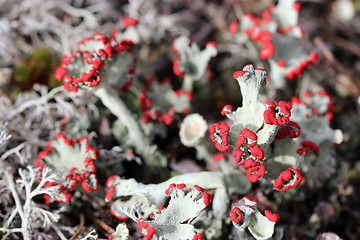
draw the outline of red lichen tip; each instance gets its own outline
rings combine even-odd
[[[206,192],[202,194],[204,195],[202,196],[205,206],[209,206],[212,202],[213,200],[213,196],[210,194]]]
[[[301,4],[299,2],[295,2],[293,6],[293,9],[297,11],[300,11],[301,9]]]
[[[315,143],[311,141],[306,140],[301,143],[303,147],[305,147],[309,149],[310,149],[315,152],[319,151],[319,146],[315,144]]]
[[[205,190],[201,187],[197,185],[194,185],[194,187],[197,191],[202,192]]]
[[[274,56],[275,48],[274,50],[274,45],[269,41],[263,41],[262,44],[262,49],[260,51],[260,55],[261,59],[266,60]]]
[[[172,44],[172,48],[175,53],[177,56],[181,56],[181,52],[175,47],[175,43],[180,37],[173,39]]]
[[[214,155],[213,160],[214,162],[218,162],[222,160],[226,160],[227,159],[227,155],[226,155],[222,153],[219,153]]]
[[[243,157],[244,151],[243,151],[239,149],[234,149],[232,153],[232,155],[235,159],[238,164],[241,165],[241,158]]]
[[[274,181],[274,189],[277,191],[285,191],[294,187],[297,187],[300,183],[302,181],[303,177],[302,173],[298,170],[294,168],[288,168],[288,169],[280,173],[279,177]]]
[[[245,199],[252,202],[256,203],[259,201],[256,199],[252,199],[246,196],[245,196],[241,199],[239,200]]]
[[[142,229],[140,231],[143,236],[147,239],[152,239],[155,233],[155,228],[149,225],[149,224],[144,221],[144,219],[140,218],[138,222],[138,226]]]
[[[317,61],[319,57],[319,55],[317,51],[312,51],[314,52],[311,52],[309,57],[309,61],[311,64],[315,64]]]
[[[185,76],[185,73],[180,70],[179,67],[179,59],[175,59],[173,62],[173,71],[176,76],[183,77]]]
[[[239,135],[243,135],[252,140],[255,141],[257,140],[257,135],[252,131],[246,128],[242,130],[239,133]]]
[[[182,183],[180,184],[176,184],[176,188],[179,189],[183,189],[187,186],[186,185]]]
[[[228,133],[230,129],[228,125],[225,123],[214,123],[210,128],[210,136],[211,140],[215,143],[215,147],[221,152],[223,152],[227,151],[230,147],[228,144]]]
[[[237,31],[239,27],[239,23],[235,21],[231,23],[230,24],[228,30],[231,34],[236,34]]]
[[[278,126],[279,125],[288,125],[289,123],[289,117],[291,116],[291,112],[292,106],[290,102],[282,101],[279,102],[277,107],[274,102],[269,101],[265,103],[269,109],[265,110],[263,115],[266,124],[274,125]]]
[[[258,164],[257,166],[251,167],[247,169],[246,177],[247,177],[249,181],[254,182],[254,183],[258,181],[258,179],[264,177],[266,173],[266,166],[263,164]]]
[[[206,46],[211,46],[217,49],[217,45],[216,42],[212,41],[208,41],[210,42],[207,42]]]
[[[235,207],[230,211],[230,217],[232,221],[237,223],[241,222],[242,218],[242,213],[240,209],[241,208]]]
[[[279,60],[277,63],[278,66],[280,67],[284,67],[286,64],[285,60],[281,59],[283,60]]]
[[[122,18],[122,23],[124,24],[125,28],[127,28],[131,26],[136,26],[139,22],[139,20],[131,17],[130,16],[126,16]]]
[[[165,194],[168,195],[169,195],[171,189],[176,187],[176,185],[177,184],[173,183],[171,184],[170,184],[168,188],[165,190]]]
[[[225,105],[222,110],[221,113],[221,115],[224,115],[229,114],[230,111],[232,111],[232,106],[230,105]]]
[[[269,221],[273,222],[277,222],[280,218],[278,214],[275,214],[268,210],[265,210],[265,215],[268,219]]]
[[[241,201],[246,201],[244,202],[249,201],[250,201],[254,203],[257,203],[259,201],[256,199],[252,199],[246,196],[244,196],[244,197],[234,202],[236,203],[233,204],[239,203]]]
[[[197,234],[196,233],[192,239],[193,240],[202,240],[203,238],[202,234],[200,233]]]
[[[271,15],[270,10],[264,10],[262,13],[262,18],[265,19],[263,20],[267,22],[271,21]]]
[[[246,71],[236,71],[235,73],[234,71],[233,78],[235,78],[236,79],[242,76],[246,73],[248,72]]]
[[[110,201],[111,201],[114,195],[114,191],[116,187],[116,185],[114,185],[108,189],[105,196],[105,201],[109,202]]]
[[[96,191],[98,187],[97,182],[97,178],[95,174],[97,170],[94,163],[98,155],[97,150],[92,148],[88,142],[88,137],[83,137],[79,138],[69,139],[61,132],[55,133],[55,140],[48,141],[48,146],[45,150],[41,151],[35,161],[35,166],[42,169],[47,165],[52,165],[52,161],[59,161],[63,160],[62,157],[67,156],[62,154],[62,151],[68,151],[76,148],[84,158],[76,158],[71,160],[75,161],[74,165],[66,166],[62,166],[66,171],[66,169],[70,172],[64,174],[64,180],[60,180],[58,184],[61,189],[61,193],[62,197],[60,198],[55,197],[54,200],[59,202],[69,201],[71,197],[68,196],[68,191],[75,187],[77,183],[80,183],[84,190],[88,192]],[[77,169],[83,164],[83,168]],[[52,183],[47,185],[49,186],[55,184]],[[47,158],[43,157],[47,156]]]
[[[274,3],[271,3],[268,8],[270,10],[268,11],[273,11],[276,6]]]
[[[292,138],[296,138],[300,136],[301,130],[300,126],[295,122],[289,121],[289,124],[287,125],[282,126],[279,130],[275,138],[278,139],[283,139],[287,137]]]

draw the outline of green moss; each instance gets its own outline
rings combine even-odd
[[[13,86],[13,90],[11,90],[11,96],[14,97],[21,91],[26,91],[32,89],[34,84],[41,84],[48,85],[49,89],[51,89],[61,85],[61,82],[58,82],[53,76],[56,68],[59,64],[58,62],[54,62],[50,48],[45,47],[34,49],[30,55],[25,58],[26,59],[14,67],[12,78],[15,84]]]
[[[357,13],[360,13],[360,0],[356,0],[355,3],[355,8]]]
[[[49,49],[45,47],[46,48],[43,48],[35,49],[33,53],[31,55],[31,59],[35,64],[35,65],[41,69],[46,69],[50,68],[51,60],[51,53]]]
[[[62,85],[62,82],[58,81],[54,76],[53,73],[50,77],[49,82],[48,80],[48,85],[49,89],[53,89],[54,88]]]
[[[24,84],[28,82],[32,75],[32,70],[30,66],[25,63],[20,63],[19,65],[15,66],[14,71],[14,79],[17,84]]]

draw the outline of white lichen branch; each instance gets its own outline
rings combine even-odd
[[[60,191],[58,186],[44,187],[47,182],[54,182],[58,178],[56,174],[51,174],[51,169],[45,168],[40,174],[36,169],[29,165],[26,169],[20,169],[18,171],[20,178],[14,182],[13,174],[6,172],[4,174],[4,178],[7,184],[7,187],[11,193],[12,198],[14,199],[15,205],[13,212],[5,222],[4,226],[0,230],[1,232],[10,233],[21,233],[24,240],[31,240],[33,233],[37,228],[51,226],[60,219],[60,214],[48,211],[38,206],[33,200],[37,196],[45,194],[52,196]],[[20,227],[10,228],[11,223],[15,220],[16,215],[20,216],[21,225]],[[40,181],[37,177],[41,177]],[[59,238],[63,239],[62,236]]]

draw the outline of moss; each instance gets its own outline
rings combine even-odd
[[[19,91],[31,90],[34,84],[41,84],[48,85],[49,89],[56,87],[60,85],[57,81],[53,76],[55,71],[55,67],[59,64],[54,62],[50,49],[45,47],[34,49],[32,53],[23,61],[14,67],[14,71],[12,77],[15,83],[15,87],[16,91],[12,91],[14,95]]]

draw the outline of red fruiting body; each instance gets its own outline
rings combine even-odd
[[[299,156],[303,156],[301,155],[306,154],[308,153],[308,149],[304,147],[302,148],[297,149],[297,151],[296,151]]]
[[[245,136],[241,135],[240,135],[237,140],[237,147],[239,148],[243,147],[243,146],[246,142],[247,138]],[[247,145],[249,145],[248,143]]]
[[[238,207],[234,207],[230,212],[230,216],[232,221],[238,223],[242,220],[242,213],[240,209]]]
[[[229,111],[232,111],[232,106],[230,105],[225,105],[222,110],[221,113],[221,115],[224,115],[229,114]]]
[[[326,98],[328,102],[327,107],[327,111],[325,112],[319,112],[316,108],[308,106],[311,110],[313,115],[320,116],[328,116],[328,122],[330,122],[333,117],[334,113],[334,105],[332,101],[331,96],[324,90],[320,91],[318,91],[314,94],[323,98]],[[301,102],[301,104],[307,105],[307,102],[310,101],[311,103],[311,99],[310,98],[314,96],[311,92],[307,91],[305,91],[303,97],[305,98],[305,102]]]
[[[170,83],[171,81],[170,77],[164,77],[160,82],[160,84]]]
[[[303,105],[307,105],[307,103],[303,101],[300,100],[299,97],[295,96],[294,95],[291,99],[291,103],[294,104]]]
[[[128,16],[126,16],[122,18],[122,21],[125,27],[127,28],[131,26],[136,26],[139,22],[139,20]]]
[[[268,8],[269,10],[270,11],[274,11],[272,10],[276,7],[274,3],[271,3]]]
[[[245,199],[252,202],[256,203],[259,201],[256,199],[252,199],[246,196],[245,196],[241,199],[239,200]],[[236,201],[235,203],[237,203]]]
[[[256,42],[260,41],[262,46],[262,48],[260,52],[260,57],[264,60],[273,57],[274,53],[274,46],[272,42],[271,41],[273,37],[272,33],[268,31],[263,30],[259,27],[260,25],[261,20],[254,17],[251,17],[253,18],[249,18],[253,21],[254,26],[250,28],[244,30],[244,33],[250,36],[251,40],[252,40]]]
[[[230,147],[228,144],[228,138],[229,126],[225,123],[214,123],[210,128],[210,134],[211,140],[215,143],[215,147],[221,152],[223,152],[227,151]]]
[[[213,196],[206,192],[202,194],[204,195],[202,196],[205,206],[209,206],[212,202],[213,200]]]
[[[256,141],[257,139],[257,135],[253,132],[250,130],[246,128],[242,130],[238,133],[241,135],[243,135],[247,138],[253,141]]]
[[[175,59],[173,62],[173,71],[176,76],[183,77],[185,76],[185,73],[180,70],[179,67],[179,59]]]
[[[239,165],[243,165],[244,168],[247,169],[247,175],[248,179],[252,182],[256,182],[260,178],[264,176],[266,172],[266,168],[262,161],[264,157],[264,152],[257,143],[257,135],[249,129],[244,129],[239,132],[239,136],[237,140],[237,148],[233,150],[233,156],[238,164]]]
[[[262,13],[262,18],[265,19],[263,20],[267,22],[271,21],[271,14],[269,10],[264,10]]]
[[[202,234],[200,233],[196,234],[195,234],[192,240],[202,240],[203,238]]]
[[[165,194],[168,195],[169,195],[171,189],[176,187],[176,184],[172,183],[173,184],[170,184],[168,188],[165,190]]]
[[[245,205],[243,206],[252,210],[255,211],[255,208],[251,206]]]
[[[274,138],[279,139],[283,139],[287,137],[291,138],[295,138],[300,136],[301,130],[300,126],[295,122],[289,121],[288,125],[285,125],[281,126],[281,127],[277,133],[276,137]]]
[[[181,56],[181,54],[179,50],[175,47],[175,43],[177,39],[176,37],[174,40],[173,38],[172,47],[173,51],[175,52],[177,56]]]
[[[289,79],[299,78],[308,66],[311,65],[315,64],[318,58],[318,53],[315,51],[314,51],[310,54],[309,58],[302,61],[294,68],[287,73],[286,77]]]
[[[246,71],[236,71],[235,73],[234,71],[233,78],[235,78],[236,79],[242,76],[246,73],[248,72]]]
[[[295,2],[293,6],[293,7],[296,11],[300,11],[301,10],[301,6],[300,3],[296,2]]]
[[[110,38],[104,35],[105,34],[96,33],[92,38],[86,38],[81,41],[77,43],[77,51],[71,52],[69,56],[64,56],[61,64],[57,69],[55,73],[55,78],[58,80],[63,82],[64,88],[68,91],[72,91],[77,92],[80,85],[85,85],[89,87],[96,87],[101,81],[101,75],[107,60],[111,59],[115,55],[121,52],[126,51],[131,51],[134,46],[133,42],[128,40],[124,40],[119,43],[116,42],[114,38]],[[82,72],[75,76],[68,72],[72,69],[71,64],[76,63],[74,62],[78,61],[89,66],[87,72]],[[90,52],[86,50],[87,46],[91,41],[102,44],[103,48]]]
[[[302,173],[298,170],[294,168],[290,168],[280,173],[280,174],[278,178],[274,181],[274,189],[278,191],[284,191],[290,189],[299,185],[303,178]]]
[[[197,185],[194,185],[194,187],[197,191],[202,192],[205,190],[201,187]]]
[[[303,147],[306,147],[310,149],[315,152],[319,151],[319,146],[314,143],[310,141],[304,141],[301,143]]]
[[[182,183],[180,184],[176,184],[176,188],[179,189],[183,189],[187,186],[186,185]]]
[[[263,156],[264,158],[264,153],[262,149],[258,146],[260,145],[255,145],[254,147],[250,148],[250,150],[251,156],[258,160],[260,162],[262,162]]]
[[[98,151],[92,148],[88,142],[88,138],[86,137],[72,139],[68,139],[63,133],[55,133],[55,140],[48,141],[48,147],[44,150],[39,153],[35,161],[35,166],[42,170],[48,163],[51,167],[51,154],[54,154],[54,157],[58,158],[62,155],[57,148],[56,142],[53,147],[53,141],[61,141],[71,149],[73,149],[76,145],[80,144],[85,144],[84,154],[89,155],[83,159],[74,159],[74,161],[81,161],[85,168],[83,169],[71,168],[69,173],[64,177],[65,181],[58,183],[49,183],[49,185],[59,185],[61,189],[61,193],[65,195],[67,200],[70,201],[71,195],[68,198],[69,194],[68,191],[75,187],[76,183],[81,183],[84,190],[88,192],[96,191],[98,187],[97,184],[97,178],[95,174],[96,170],[94,163],[98,155]],[[91,185],[89,181],[90,177],[94,181]],[[55,201],[64,201],[59,199],[55,198]],[[65,168],[70,168],[70,166],[65,166]]]
[[[302,145],[304,147],[297,150],[297,154],[301,156],[301,155],[305,153],[305,154],[309,152],[308,151],[309,149],[315,152],[319,151],[319,146],[314,143],[311,141],[304,141],[301,143]]]
[[[278,214],[275,214],[268,210],[265,210],[265,215],[268,219],[268,220],[273,222],[277,222],[280,218]]]
[[[266,44],[263,44],[263,48],[260,51],[260,55],[261,59],[265,60],[270,58],[273,57],[274,53],[274,47],[272,43],[266,42]]]
[[[138,226],[142,229],[140,231],[143,236],[147,239],[152,239],[154,234],[155,234],[155,228],[151,226],[147,223],[141,218],[140,218],[138,222]]]
[[[274,102],[269,101],[265,103],[268,107],[268,109],[264,111],[264,115],[263,113],[264,119],[266,124],[275,125],[288,125],[289,123],[289,118],[291,115],[291,110],[292,106],[290,102],[282,101],[279,102],[277,107]]]
[[[111,205],[110,210],[111,214],[117,218],[118,219],[123,221],[127,221],[128,219],[128,217],[125,217],[118,215],[114,209],[115,208],[114,205],[115,204]]]
[[[255,133],[248,129],[243,129],[243,130],[239,132],[239,136],[240,135],[237,140],[237,147],[244,151],[245,151],[246,147],[249,148],[251,148],[255,146],[257,142],[257,136]]]
[[[291,116],[291,110],[292,106],[290,102],[283,101],[280,101],[279,100],[278,105],[280,108],[281,113],[288,116]]]
[[[259,165],[260,163],[250,158],[246,158],[248,159],[242,160],[243,161],[239,162],[239,165],[243,165],[244,168],[247,169],[255,167]]]
[[[310,53],[310,55],[309,60],[311,64],[315,64],[317,62],[318,58],[318,52],[316,51],[314,51]]]
[[[277,63],[278,66],[280,67],[284,67],[286,64],[285,60],[279,60]]]
[[[246,175],[249,180],[249,181],[253,182],[257,182],[259,178],[264,177],[266,173],[266,168],[264,164],[259,164],[253,167],[248,168],[247,171]]]
[[[217,45],[216,42],[212,41],[208,41],[210,42],[207,42],[206,46],[211,46],[217,49]]]
[[[116,184],[112,186],[107,190],[105,197],[106,202],[107,201],[111,201],[113,197],[114,193],[114,191],[116,187],[117,184]]]
[[[96,184],[94,189],[91,185],[90,185],[88,180],[84,180],[81,185],[84,190],[88,192],[96,191],[98,189],[97,180],[96,178]]]
[[[156,122],[161,122],[167,125],[169,125],[173,123],[176,112],[174,106],[169,104],[168,109],[166,109],[167,105],[163,104],[161,110],[155,106],[156,110],[152,110],[153,104],[152,105],[153,96],[158,96],[158,94],[163,94],[163,92],[157,92],[153,89],[158,89],[155,87],[153,87],[153,84],[157,84],[164,85],[169,84],[169,91],[173,91],[171,89],[170,82],[169,78],[164,78],[159,84],[156,80],[155,77],[151,77],[146,80],[145,88],[142,91],[138,98],[138,101],[140,105],[140,109],[142,110],[143,114],[140,119],[145,123]],[[192,92],[185,92],[181,89],[173,92],[178,98],[182,98],[186,97],[190,103],[192,99]],[[182,113],[187,114],[188,113],[188,109],[184,108]]]
[[[228,30],[231,34],[236,34],[237,31],[239,27],[239,23],[235,21],[231,23],[230,24]]]
[[[234,149],[232,153],[233,156],[238,164],[240,164],[241,159],[244,153],[244,152],[239,149]]]
[[[193,95],[191,91],[188,91],[184,93],[187,97],[190,102],[192,101],[193,97]]]
[[[226,155],[222,153],[217,153],[219,154],[215,154],[213,158],[214,163],[215,162],[220,162],[218,161],[223,160],[227,159],[227,156]]]

